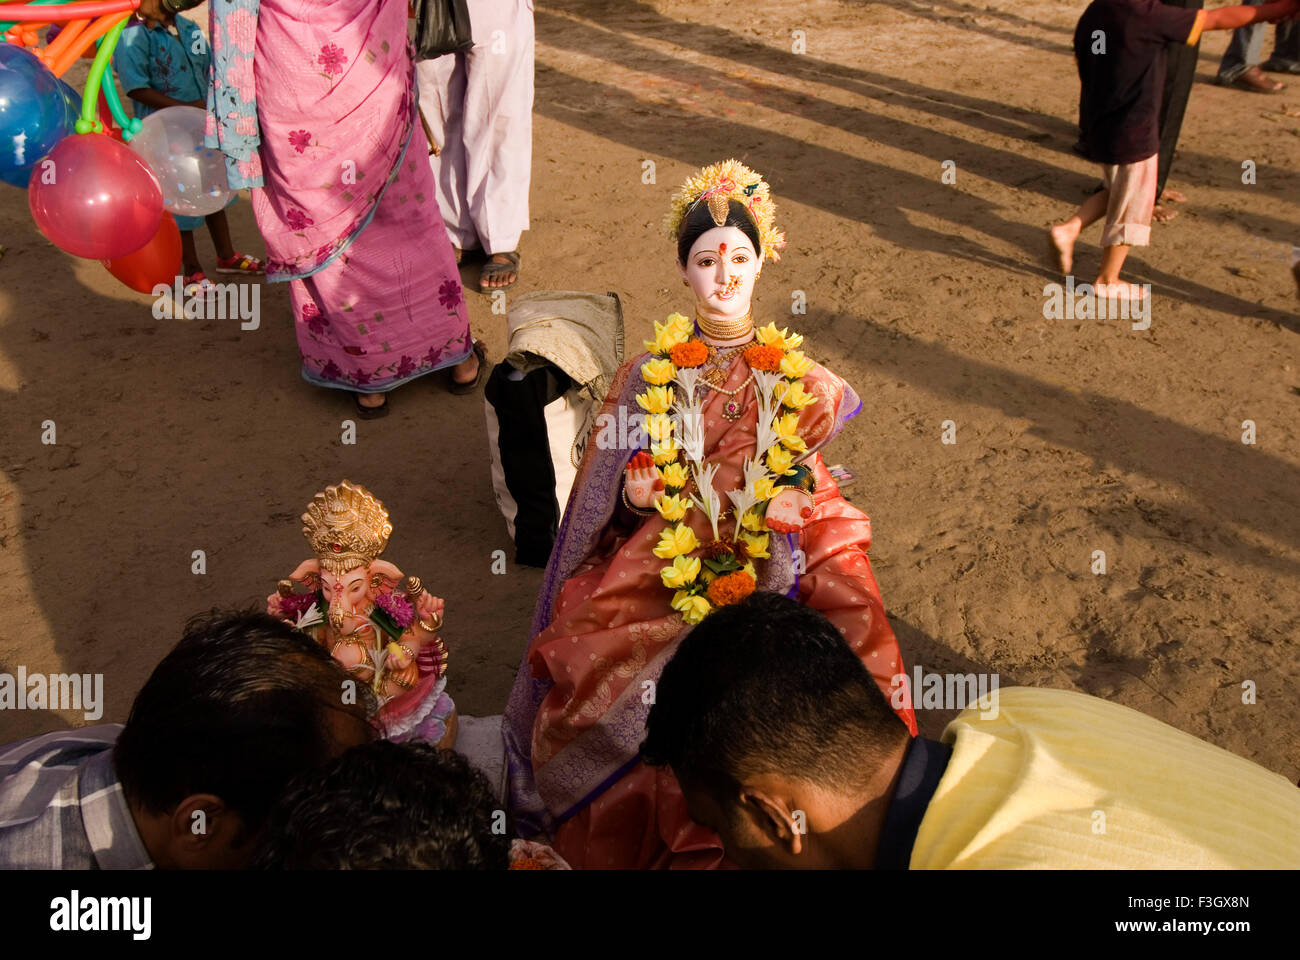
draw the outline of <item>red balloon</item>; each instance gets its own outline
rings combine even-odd
[[[180,231],[172,214],[164,210],[160,225],[154,237],[142,248],[125,256],[101,261],[110,273],[130,288],[143,293],[152,293],[157,284],[171,285],[182,270],[182,247]]]
[[[103,124],[103,132],[119,142],[124,142],[121,129],[116,125],[104,94],[101,89],[97,105],[97,119]]]
[[[77,256],[98,260],[122,257],[145,246],[157,234],[163,211],[161,188],[148,166],[132,149],[108,136],[96,133],[68,135],[42,160],[33,167],[28,190],[29,205],[38,230],[58,247]]]

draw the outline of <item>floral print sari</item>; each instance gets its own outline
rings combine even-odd
[[[468,358],[472,344],[455,258],[443,226],[417,112],[413,61],[407,39],[406,0],[336,0],[324,4],[307,0],[212,0],[210,6],[213,59],[207,141],[226,152],[231,186],[252,188],[254,211],[267,248],[267,281],[289,283],[304,378],[317,385],[378,393]]]

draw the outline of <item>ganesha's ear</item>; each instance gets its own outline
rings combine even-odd
[[[372,586],[377,586],[376,577],[383,578],[389,588],[394,588],[404,577],[401,571],[392,563],[382,560],[376,559],[370,565],[368,569]]]
[[[298,566],[290,575],[290,579],[297,582],[301,582],[313,588],[317,587],[320,582],[320,568],[319,561],[315,559],[309,559]]]

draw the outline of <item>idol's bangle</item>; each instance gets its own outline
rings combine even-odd
[[[636,507],[629,502],[625,485],[622,491],[622,500],[625,506],[632,512],[640,516],[647,517],[658,515],[658,511],[653,509],[648,510]]]
[[[441,616],[435,615],[431,622],[427,624],[422,620],[417,620],[417,625],[422,629],[428,632],[436,634],[442,625],[443,621]]]

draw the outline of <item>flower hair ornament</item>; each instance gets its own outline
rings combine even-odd
[[[760,175],[737,160],[730,159],[703,168],[688,178],[673,197],[671,208],[664,221],[667,234],[676,240],[690,211],[699,203],[706,203],[716,225],[724,226],[730,200],[736,200],[748,210],[758,230],[764,258],[774,262],[780,259],[779,250],[785,246],[784,234],[775,228],[775,205],[770,197],[769,186]]]

